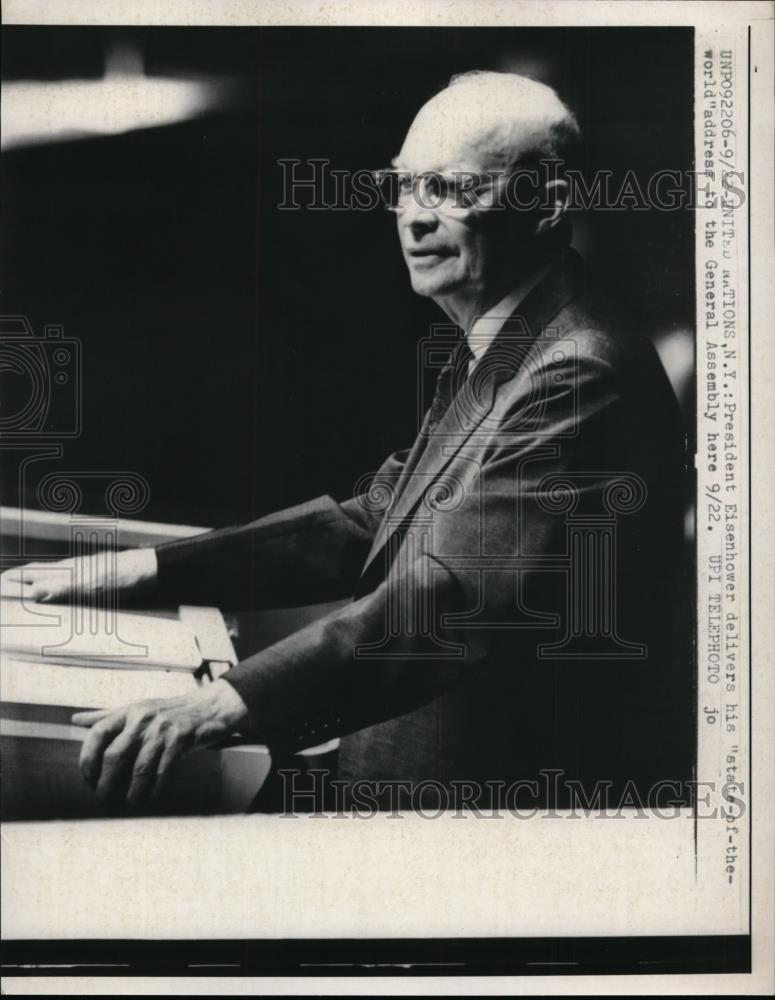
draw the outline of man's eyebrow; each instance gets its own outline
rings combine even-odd
[[[457,163],[451,166],[442,168],[429,168],[422,172],[427,173],[431,173],[470,176],[479,176],[482,172],[479,170],[464,166]],[[409,168],[401,164],[400,157],[398,154],[391,159],[391,167],[396,170],[401,171],[411,172]]]

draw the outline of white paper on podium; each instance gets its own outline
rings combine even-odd
[[[2,658],[0,670],[0,701],[5,709],[10,705],[39,706],[42,710],[51,707],[82,709],[114,708],[151,698],[166,698],[189,694],[196,688],[197,683],[191,672],[135,669],[101,669],[15,658],[6,653]]]
[[[201,668],[203,657],[191,625],[175,619],[90,606],[75,606],[33,603],[11,598],[0,600],[0,644],[4,657],[88,668],[110,666],[114,669],[178,671],[192,672]]]

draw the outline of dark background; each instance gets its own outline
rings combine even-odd
[[[213,526],[243,520],[324,492],[343,499],[361,474],[376,468],[388,452],[410,445],[416,430],[417,342],[444,314],[411,292],[390,214],[383,211],[278,212],[282,196],[280,158],[327,158],[337,170],[388,166],[419,106],[457,73],[475,68],[521,71],[551,84],[577,114],[584,134],[584,167],[611,170],[618,179],[633,168],[644,182],[657,169],[691,170],[693,163],[692,29],[143,28],[137,29],[10,27],[3,34],[3,75],[7,81],[101,78],[110,46],[125,44],[141,52],[148,76],[227,76],[233,83],[231,99],[221,108],[177,125],[8,150],[3,159],[3,314],[26,314],[38,335],[52,322],[83,343],[83,432],[50,467],[38,462],[23,499],[7,452],[3,502],[35,506],[34,479],[49,470],[141,473],[150,483],[150,500],[138,517]],[[691,212],[594,212],[578,231],[576,242],[617,293],[633,305],[656,340],[686,337],[694,318],[693,223]],[[103,481],[84,482],[83,512],[104,513]]]

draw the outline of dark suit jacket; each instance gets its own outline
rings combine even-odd
[[[684,532],[686,458],[677,403],[653,347],[592,288],[576,252],[566,252],[510,318],[431,435],[421,432],[411,451],[391,455],[362,494],[340,504],[326,496],[250,523],[158,547],[160,585],[179,602],[206,602],[229,608],[277,607],[353,597],[349,604],[241,663],[226,675],[250,708],[254,735],[281,755],[340,735],[339,776],[347,781],[430,782],[422,788],[438,795],[438,784],[464,798],[463,783],[489,782],[487,795],[503,800],[503,786],[538,779],[538,801],[567,804],[569,782],[580,781],[588,797],[600,780],[646,801],[655,782],[689,780],[694,753],[692,661]],[[533,803],[537,788],[527,784],[514,801]],[[431,339],[427,350],[442,356],[451,345]]]

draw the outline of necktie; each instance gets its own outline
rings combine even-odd
[[[428,435],[433,433],[449,408],[455,396],[468,377],[470,361],[474,358],[465,336],[460,344],[455,350],[450,360],[439,372],[424,432]]]

